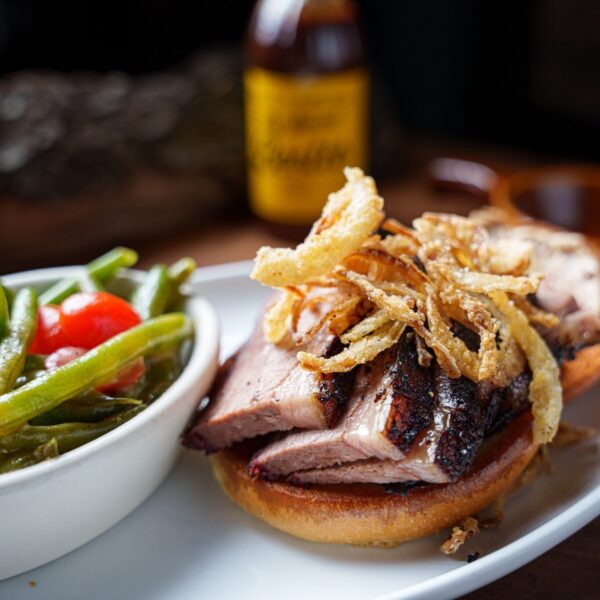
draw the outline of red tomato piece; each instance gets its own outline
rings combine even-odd
[[[122,369],[113,380],[106,384],[97,387],[96,390],[106,393],[112,393],[136,383],[141,379],[145,372],[145,364],[144,359],[140,357]],[[61,367],[84,355],[88,350],[79,347],[69,346],[65,346],[55,351],[45,358],[44,365],[48,371],[52,371]]]
[[[90,349],[95,347],[116,335],[139,324],[141,320],[139,316],[128,302],[108,292],[80,292],[72,295],[64,300],[61,306],[60,321],[64,334],[71,345]]]
[[[144,359],[140,357],[122,369],[112,381],[97,388],[100,391],[109,394],[116,392],[119,390],[134,384],[138,382],[145,373],[145,364]]]
[[[70,346],[66,346],[58,349],[46,357],[44,364],[45,368],[50,371],[54,370],[67,364],[85,354],[87,350],[83,348]]]
[[[62,347],[70,344],[63,332],[60,320],[60,307],[53,305],[47,305],[38,307],[38,314],[36,335],[28,352],[35,354],[49,354]]]

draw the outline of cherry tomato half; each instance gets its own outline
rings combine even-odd
[[[72,295],[64,300],[61,306],[60,321],[64,334],[70,345],[90,349],[95,347],[114,336],[140,323],[141,319],[128,302],[108,292],[80,292]]]
[[[86,349],[72,346],[65,346],[56,350],[47,356],[45,360],[45,368],[50,371],[57,369],[84,355],[87,351]]]
[[[137,383],[145,373],[145,364],[144,359],[140,357],[120,370],[114,379],[108,383],[97,388],[100,391],[109,394],[113,394],[122,389]]]
[[[30,353],[37,354],[49,354],[62,347],[70,344],[63,332],[60,320],[60,307],[53,305],[46,305],[38,307],[38,315],[36,335],[29,350]]]

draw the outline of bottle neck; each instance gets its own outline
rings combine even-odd
[[[301,73],[312,73],[333,72],[357,66],[362,63],[363,55],[362,37],[357,23],[358,13],[354,0],[261,0],[256,6],[249,26],[246,48],[247,60],[252,64],[277,71]]]
[[[259,0],[253,14],[250,29],[256,44],[263,47],[270,47],[275,45],[288,46],[293,45],[301,14],[306,3],[306,0]]]

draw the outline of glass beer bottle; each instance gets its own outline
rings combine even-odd
[[[342,170],[346,165],[366,167],[368,148],[368,74],[364,64],[364,48],[358,21],[358,9],[354,0],[259,0],[250,21],[246,43],[246,67],[244,79],[248,195],[253,212],[279,233],[296,237],[318,217],[329,193],[340,188],[344,181]]]

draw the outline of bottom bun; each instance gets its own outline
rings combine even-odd
[[[230,498],[249,513],[282,531],[310,541],[351,544],[363,546],[390,546],[436,533],[483,509],[502,493],[510,489],[536,454],[538,446],[531,441],[532,419],[529,410],[517,418],[486,442],[470,471],[453,484],[415,486],[391,493],[379,485],[360,484],[301,487],[281,482],[272,482],[251,478],[248,474],[248,462],[252,452],[252,447],[241,445],[215,454],[211,458],[216,477]]]
[[[581,349],[573,360],[563,363],[561,370],[561,381],[563,388],[564,399],[568,401],[580,395],[589,389],[600,380],[600,344],[596,344]]]

